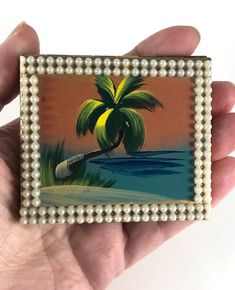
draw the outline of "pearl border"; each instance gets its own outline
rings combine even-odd
[[[166,221],[203,220],[209,218],[211,209],[211,128],[211,108],[211,62],[209,58],[203,57],[140,57],[130,56],[126,57],[86,56],[72,56],[41,55],[37,56],[20,56],[20,102],[21,116],[20,120],[21,144],[21,191],[22,203],[20,211],[20,222],[24,224],[67,223],[71,224],[75,223],[112,222]],[[40,206],[40,180],[39,161],[40,155],[39,151],[40,143],[38,105],[39,100],[38,93],[38,76],[45,74],[73,74],[98,75],[102,74],[109,75],[123,75],[161,77],[188,77],[194,80],[195,103],[194,144],[195,167],[194,174],[194,201],[176,201],[168,203],[160,202],[161,203],[143,204],[134,203],[126,204],[116,204],[65,206]]]

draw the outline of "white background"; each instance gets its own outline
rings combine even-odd
[[[14,1],[8,0],[0,3],[0,42],[12,30],[17,23],[23,20],[34,26],[40,36],[42,53],[119,55],[128,51],[141,40],[160,29],[173,25],[193,25],[201,31],[202,41],[195,54],[211,56],[213,61],[213,80],[226,80],[235,81],[234,69],[235,65],[235,55],[234,10],[232,6],[232,1],[171,1],[119,1],[23,1]],[[198,222],[166,243],[136,265],[126,271],[110,285],[109,290],[157,290],[210,290],[233,289],[235,269],[235,209],[235,190],[213,211],[211,222]],[[12,104],[7,106],[0,114],[0,124],[7,122],[19,115],[18,98]]]

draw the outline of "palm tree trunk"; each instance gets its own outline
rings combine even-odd
[[[119,130],[119,135],[117,140],[113,145],[106,149],[93,151],[85,154],[78,154],[69,158],[70,159],[65,160],[57,165],[56,167],[55,174],[58,179],[63,179],[74,174],[79,169],[82,164],[83,163],[91,158],[93,158],[107,153],[110,152],[119,146],[122,140],[124,135],[124,131],[122,129],[120,132]]]

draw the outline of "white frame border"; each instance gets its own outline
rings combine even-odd
[[[211,209],[211,132],[212,127],[211,104],[211,60],[206,57],[144,57],[128,56],[122,57],[108,56],[72,56],[44,55],[34,56],[20,56],[20,106],[21,112],[20,125],[21,147],[21,197],[20,222],[24,224],[67,223],[71,224],[75,223],[112,222],[166,221],[203,220],[209,218]],[[118,204],[63,206],[40,206],[40,195],[39,146],[39,120],[38,76],[44,74],[75,74],[98,75],[103,74],[116,76],[121,75],[126,76],[130,74],[134,76],[169,77],[187,77],[192,78],[194,82],[195,101],[194,162],[195,167],[194,174],[194,201],[184,200],[178,200],[168,203],[164,202],[140,204],[138,203]]]

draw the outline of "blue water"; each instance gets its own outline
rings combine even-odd
[[[194,160],[192,151],[178,150],[173,151],[161,151],[139,152],[131,154],[126,154],[121,156],[105,157],[105,156],[94,158],[88,161],[87,168],[87,172],[101,172],[101,178],[116,180],[112,188],[140,191],[146,193],[151,193],[176,199],[193,199],[193,180]]]

